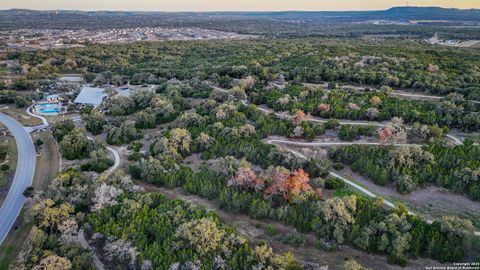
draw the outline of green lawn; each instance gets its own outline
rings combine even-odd
[[[0,248],[0,270],[7,270],[10,263],[15,260],[16,256],[18,255],[22,248],[23,244],[27,239],[29,233],[32,227],[32,223],[27,223],[22,225],[16,230],[10,233],[4,241],[4,242]]]

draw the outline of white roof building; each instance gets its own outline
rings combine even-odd
[[[108,95],[103,88],[83,87],[81,91],[74,101],[75,103],[79,104],[88,105],[96,107],[100,106],[103,101]]]
[[[80,83],[84,81],[83,77],[79,76],[66,76],[58,78],[59,81],[73,83]]]

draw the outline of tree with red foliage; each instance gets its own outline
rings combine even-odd
[[[385,144],[392,140],[393,135],[393,133],[392,131],[389,127],[384,127],[386,128],[382,128],[379,132],[379,139],[382,144]]]
[[[253,170],[249,167],[240,167],[235,175],[228,181],[228,185],[237,187],[248,190],[254,190],[257,192],[263,189],[265,184],[263,180],[257,177],[257,176]]]
[[[265,190],[265,194],[268,196],[280,195],[286,200],[290,202],[292,199],[301,194],[312,189],[308,182],[309,182],[309,174],[305,173],[303,169],[299,169],[293,173],[283,167],[276,167],[274,172],[272,176],[272,181],[269,187]]]
[[[403,125],[403,119],[397,117],[393,117],[389,125],[379,131],[379,138],[380,142],[385,144],[388,143],[392,143],[397,144],[406,143],[407,139],[407,136],[406,129]]]
[[[318,108],[319,108],[320,111],[325,112],[329,112],[331,108],[329,104],[323,103],[321,103]]]
[[[275,167],[273,172],[271,176],[271,183],[267,189],[265,190],[265,194],[268,196],[279,195],[286,199],[288,198],[288,184],[290,176],[290,171],[287,169],[283,167]]]

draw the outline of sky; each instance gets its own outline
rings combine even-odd
[[[126,10],[149,11],[271,11],[294,10],[316,10],[320,11],[327,10],[377,10],[386,9],[396,6],[403,6],[407,5],[407,0],[0,0],[0,9],[21,8],[46,10],[51,9],[90,10]],[[480,8],[480,0],[408,0],[409,6],[434,6],[464,8]]]

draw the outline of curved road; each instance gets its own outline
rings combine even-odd
[[[18,156],[18,161],[13,182],[10,188],[6,198],[0,209],[0,245],[4,240],[18,217],[26,199],[23,194],[26,188],[32,185],[36,162],[36,151],[32,139],[26,129],[18,122],[14,119],[0,112],[0,120],[12,133],[16,141]]]
[[[106,172],[107,176],[108,175],[112,173],[117,169],[120,164],[120,156],[117,150],[109,146],[106,146],[106,149],[113,154],[114,158],[114,165],[109,168]],[[96,139],[87,135],[87,139],[93,141]]]
[[[435,100],[437,101],[446,98],[446,96],[440,96],[424,94],[414,93],[408,91],[402,90],[393,89],[393,92],[389,93],[390,96],[397,97],[399,96],[402,97],[412,98],[420,100]],[[348,90],[353,89],[353,90],[361,92],[365,92],[365,90],[368,86],[364,87],[360,86],[348,85],[342,85],[344,86],[340,86],[338,90]],[[303,83],[304,86],[319,87],[328,88],[328,83],[319,84],[309,83]],[[480,104],[480,101],[474,100],[463,100],[466,101],[471,102],[476,104]],[[375,90],[375,86],[369,89],[371,89]]]
[[[31,132],[39,130],[46,128],[50,125],[45,117],[32,113],[32,109],[33,105],[29,107],[28,107],[26,111],[26,113],[34,117],[38,118],[42,120],[42,124],[40,125],[35,126],[31,127],[25,127],[25,129],[29,132]],[[110,168],[108,169],[107,173],[109,174],[116,170],[120,164],[120,157],[118,151],[112,147],[106,146],[106,149],[113,154],[114,158],[114,165]],[[81,118],[78,116],[71,118],[75,122],[81,121]],[[94,138],[88,136],[86,137],[90,140],[94,140]]]
[[[25,128],[29,133],[47,128],[49,125],[49,124],[45,117],[37,115],[31,112],[34,105],[32,105],[26,109],[26,113],[33,117],[40,118],[38,119],[42,120],[42,124],[35,126],[29,127],[25,127]]]

